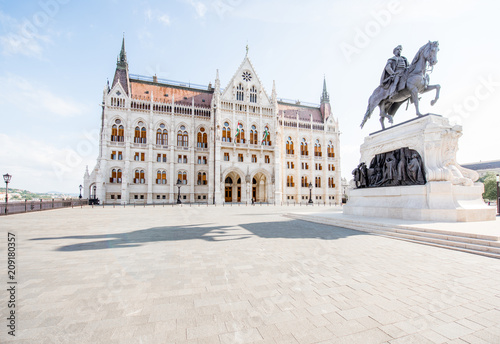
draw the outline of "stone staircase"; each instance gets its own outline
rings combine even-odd
[[[395,239],[403,240],[411,242],[472,253],[494,258],[500,258],[500,237],[492,235],[487,235],[471,233],[457,232],[446,230],[431,229],[401,224],[382,223],[384,222],[370,218],[354,218],[350,216],[323,216],[319,214],[296,214],[290,213],[285,215],[286,217],[334,226],[357,230]],[[480,226],[480,222],[476,225]]]

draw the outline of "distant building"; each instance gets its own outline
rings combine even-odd
[[[500,160],[494,160],[492,161],[483,161],[472,163],[462,164],[461,166],[468,169],[478,172],[479,176],[482,177],[488,173],[488,172],[492,172],[495,174],[500,174]]]
[[[181,199],[186,202],[249,202],[253,199],[258,202],[303,201],[309,198],[309,184],[312,188],[313,201],[340,203],[342,198],[339,150],[339,123],[333,116],[325,80],[320,104],[315,105],[279,100],[274,83],[270,96],[265,90],[247,54],[226,87],[222,90],[217,70],[214,85],[201,86],[129,74],[128,64],[123,40],[112,85],[107,85],[103,91],[100,148],[96,166],[84,175],[84,197],[97,198],[106,202],[174,202],[177,197],[177,181],[181,183]]]

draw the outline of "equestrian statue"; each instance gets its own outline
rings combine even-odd
[[[361,125],[362,129],[374,110],[378,105],[380,109],[380,121],[383,130],[385,128],[384,121],[386,117],[392,125],[393,118],[398,109],[404,102],[409,100],[415,105],[417,117],[423,116],[419,110],[419,94],[428,92],[432,90],[436,90],[435,98],[430,102],[433,106],[439,98],[440,89],[440,85],[429,85],[429,75],[432,71],[433,67],[437,62],[437,53],[439,50],[439,43],[430,41],[421,47],[410,65],[404,56],[401,56],[402,47],[399,45],[393,50],[394,56],[388,60],[386,65],[382,74],[380,85],[375,89],[369,99],[368,106]]]

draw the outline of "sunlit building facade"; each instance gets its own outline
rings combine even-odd
[[[265,90],[247,54],[226,87],[222,89],[217,70],[214,84],[206,87],[129,74],[125,48],[123,42],[112,84],[106,86],[103,91],[100,145],[96,166],[84,176],[84,195],[108,203],[173,203],[177,200],[179,188],[182,202],[218,204],[232,202],[251,203],[252,199],[257,202],[304,202],[309,200],[310,191],[314,202],[341,203],[341,190],[338,121],[333,117],[325,80],[319,106],[278,99],[274,82],[270,96]]]

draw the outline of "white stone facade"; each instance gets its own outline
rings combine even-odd
[[[110,203],[130,203],[137,202],[174,203],[178,196],[177,180],[182,178],[180,193],[182,202],[218,203],[233,202],[251,203],[252,198],[258,202],[308,202],[310,191],[308,184],[312,183],[312,197],[314,202],[339,204],[341,200],[341,189],[338,121],[332,117],[325,83],[321,106],[308,106],[278,101],[274,85],[270,96],[266,92],[247,55],[225,89],[221,89],[218,71],[214,87],[200,88],[162,80],[129,75],[125,52],[123,45],[112,86],[107,86],[103,92],[100,150],[95,168],[84,176],[84,196]],[[301,144],[307,144],[307,155],[302,153]],[[236,136],[237,126],[241,132]]]

